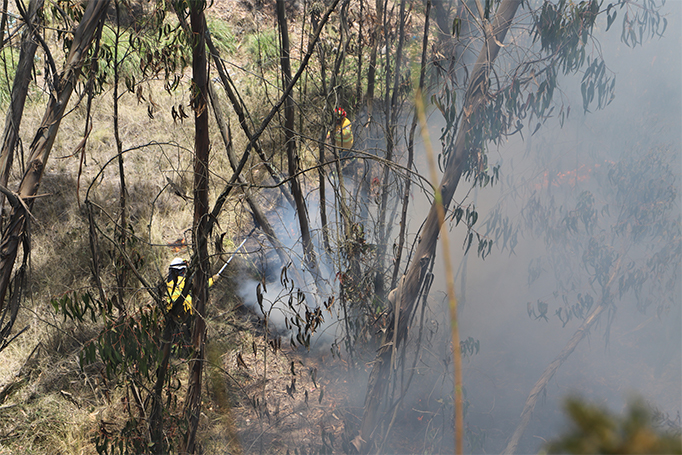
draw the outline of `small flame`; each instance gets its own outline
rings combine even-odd
[[[172,242],[168,243],[169,248],[170,247],[172,251],[176,253],[181,251],[182,250],[187,247],[187,244],[185,239],[184,238],[180,238]]]

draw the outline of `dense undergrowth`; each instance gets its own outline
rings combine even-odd
[[[101,362],[82,365],[82,350],[105,327],[103,319],[76,321],[57,311],[50,302],[91,292],[93,285],[86,199],[102,209],[97,221],[101,229],[103,247],[100,274],[107,292],[114,290],[118,256],[114,245],[106,240],[115,238],[120,183],[115,161],[116,147],[112,121],[113,116],[111,67],[100,66],[108,75],[89,113],[79,97],[63,120],[41,188],[41,196],[33,207],[32,246],[26,280],[25,298],[15,326],[22,333],[3,351],[0,372],[0,453],[96,453],[97,435],[124,422],[130,390],[106,379]],[[188,112],[190,82],[186,70],[179,70],[180,82],[169,92],[163,77],[147,77],[134,93],[124,92],[119,99],[120,137],[124,150],[129,228],[129,247],[149,283],[163,282],[168,264],[174,256],[189,256],[187,244],[191,242],[192,212],[192,148],[194,131],[193,120],[173,121],[170,110],[183,105]],[[231,350],[237,325],[233,309],[239,300],[232,290],[232,279],[245,263],[239,257],[213,289],[209,328],[210,339],[207,374],[209,424],[201,426],[203,434],[223,434],[228,428],[230,402],[225,387],[221,355]],[[48,99],[39,63],[22,120],[21,134],[25,145],[30,142]],[[219,134],[213,127],[212,190],[217,193],[231,173]],[[242,228],[238,197],[218,220],[224,234],[223,249],[230,252]],[[0,84],[0,101],[6,110],[19,51],[8,46],[2,54],[4,84]],[[126,34],[119,38],[118,55],[131,53],[119,70],[122,88],[126,78],[141,78],[137,53],[131,52]],[[210,22],[216,42],[226,57],[236,52],[238,43],[225,23],[213,18]],[[131,314],[150,302],[148,294],[129,278],[124,295]],[[111,19],[102,38],[113,56],[116,27]],[[83,155],[74,152],[84,135],[83,125],[89,114],[92,128]],[[185,383],[187,374],[186,360],[180,355],[173,359],[178,380]],[[22,161],[17,159],[8,186],[14,188],[22,174]],[[48,33],[50,47],[56,56],[61,43],[55,33]],[[244,143],[239,134],[233,139],[238,148]],[[178,192],[170,191],[169,182],[173,183]],[[225,453],[223,445],[213,453]],[[182,238],[185,244],[172,247]],[[247,32],[242,40],[252,39]]]

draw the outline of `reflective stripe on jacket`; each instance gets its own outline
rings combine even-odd
[[[343,118],[343,120],[340,126],[337,124],[335,128],[335,146],[349,149],[352,148],[354,142],[351,127],[351,122],[347,118]]]
[[[167,302],[167,310],[170,311],[173,307],[175,303],[182,295],[185,283],[185,277],[182,276],[178,276],[175,281],[171,280],[167,282],[167,294],[166,298]],[[186,313],[193,314],[192,298],[190,290],[184,299],[183,304],[184,312]],[[208,286],[211,287],[214,282],[214,277],[210,277],[208,280]]]
[[[167,310],[170,311],[178,299],[181,298],[185,283],[185,279],[183,276],[179,276],[174,280],[167,281],[167,294],[166,298],[167,302]],[[184,311],[187,313],[193,314],[191,291],[185,296],[183,303]]]

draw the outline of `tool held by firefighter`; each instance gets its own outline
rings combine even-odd
[[[214,277],[216,279],[220,277],[222,273],[229,264],[234,258],[237,253],[245,244],[247,240],[250,236],[252,234],[249,234],[240,244],[234,251],[232,254],[218,272]]]

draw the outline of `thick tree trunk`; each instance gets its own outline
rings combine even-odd
[[[185,415],[188,425],[184,451],[191,454],[196,452],[196,436],[201,408],[202,375],[205,353],[206,326],[205,322],[206,306],[208,299],[208,278],[210,274],[210,266],[208,252],[208,231],[207,226],[209,209],[208,198],[209,135],[208,128],[208,94],[207,89],[208,77],[205,38],[205,23],[204,10],[207,2],[200,0],[189,2],[193,49],[193,77],[192,104],[195,116],[194,196],[194,220],[193,227],[197,261],[197,265],[192,283],[192,298],[195,314],[192,337],[193,352],[189,362],[189,374],[187,394],[185,402]]]
[[[449,12],[452,3],[448,0],[433,0],[433,8],[434,16],[438,31],[436,37],[440,40],[446,39],[451,36],[452,31],[451,29],[452,25]]]
[[[0,154],[0,186],[6,188],[13,161],[14,151],[19,138],[19,131],[33,66],[37,42],[33,37],[34,30],[40,21],[40,16],[36,13],[43,8],[44,0],[33,0],[29,3],[26,28],[23,33],[19,60],[12,88],[11,102],[7,112],[2,147]],[[0,193],[0,214],[4,205],[5,196]],[[6,14],[2,14],[4,23]],[[4,25],[2,27],[0,31],[4,31]],[[2,42],[2,36],[0,36],[0,42]]]
[[[481,138],[471,137],[472,121],[488,101],[487,92],[491,67],[498,54],[521,0],[502,0],[492,24],[492,34],[487,35],[482,49],[474,66],[471,79],[464,98],[464,111],[465,111],[452,154],[449,158],[440,185],[443,207],[447,211],[462,173],[463,167],[472,149],[480,145]],[[389,341],[394,339],[393,318],[398,317],[395,340],[397,346],[406,338],[408,330],[408,323],[416,307],[416,302],[423,279],[426,274],[426,268],[433,258],[441,225],[438,218],[435,202],[428,213],[412,263],[394,291],[401,299],[395,304],[400,310],[400,314],[393,313],[387,327],[384,340]],[[388,385],[392,347],[385,342],[378,351],[369,379],[359,443],[361,450],[366,452],[371,450],[381,400]]]
[[[42,121],[30,146],[28,164],[18,191],[20,202],[13,206],[8,225],[3,232],[0,248],[0,310],[2,310],[11,274],[17,254],[19,243],[27,239],[26,221],[34,198],[37,194],[43,173],[62,118],[86,57],[86,53],[92,42],[96,30],[106,11],[108,0],[92,0],[88,4],[81,21],[74,35],[70,52],[64,69],[54,81],[55,91],[49,102]]]

